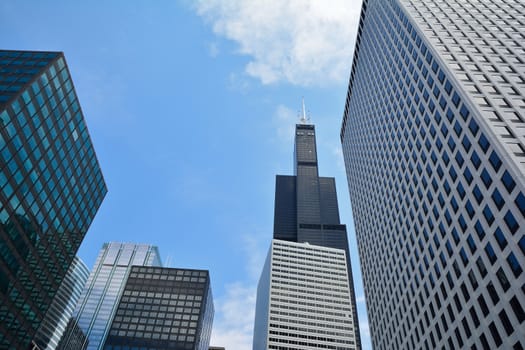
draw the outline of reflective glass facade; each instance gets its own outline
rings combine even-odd
[[[525,179],[525,67],[523,59],[525,52],[525,5],[514,1],[450,1],[364,0],[341,134],[357,237],[373,344],[375,349],[523,349],[525,345]]]
[[[0,301],[0,348],[25,349],[33,339],[68,269],[107,191],[63,54],[55,52],[36,52],[0,51]]]
[[[319,176],[316,146],[315,129],[314,125],[308,124],[297,124],[295,132],[294,171],[296,175],[290,176],[277,175],[276,181],[274,220],[274,239],[303,243],[307,242],[314,245],[336,248],[345,250],[349,277],[349,289],[351,296],[354,325],[352,330],[355,334],[355,349],[361,349],[358,321],[347,236],[346,225],[340,223],[338,203],[334,178]]]
[[[87,349],[92,350],[102,349],[118,305],[126,284],[126,280],[133,265],[146,266],[161,266],[160,256],[157,247],[150,245],[112,242],[104,244],[98,256],[75,310],[74,315],[79,327],[87,335],[88,344]],[[65,342],[76,340],[70,335],[66,335],[69,339]]]
[[[349,284],[345,250],[279,240],[273,239],[258,286],[254,334],[253,349],[305,350],[316,349],[352,350],[356,348],[355,325],[353,319],[353,309]]]
[[[147,350],[177,350],[181,349],[202,350],[208,350],[210,341],[214,310],[209,275],[208,271],[168,268],[134,266],[130,273],[108,336],[105,343],[104,350],[140,349]]]
[[[85,264],[77,257],[75,257],[44,319],[38,331],[34,343],[42,350],[52,350],[56,349],[60,340],[65,332],[79,298],[89,275],[89,270]]]

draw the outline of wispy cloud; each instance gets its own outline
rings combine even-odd
[[[238,44],[238,53],[249,56],[250,60],[245,67],[245,72],[265,84],[284,82],[302,86],[320,86],[347,81],[349,73],[361,4],[361,0],[332,0],[328,2],[313,0],[295,0],[291,1],[275,0],[260,1],[256,0],[198,0],[195,6],[196,12],[211,24],[215,33]]]
[[[223,346],[227,349],[248,350],[252,348],[253,327],[255,312],[256,289],[254,286],[250,286],[240,283],[236,283],[231,285],[227,286],[227,294],[222,298],[216,300],[216,316],[212,333],[211,344],[219,346]]]

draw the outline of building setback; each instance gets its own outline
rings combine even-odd
[[[342,127],[341,136],[360,256],[372,341],[375,349],[523,349],[525,345],[525,196],[525,29],[525,3],[504,0],[450,1],[365,0],[363,4]]]
[[[107,191],[86,125],[63,54],[59,52],[29,52],[0,50],[0,301],[0,348],[26,349],[30,345],[46,314]]]
[[[154,350],[208,350],[211,334],[214,311],[210,280],[208,271],[172,268],[133,266],[129,275],[106,341],[103,350],[133,349]]]
[[[76,307],[74,315],[79,327],[86,336],[88,350],[101,350],[108,334],[111,323],[116,312],[118,303],[123,293],[127,278],[133,265],[146,266],[161,266],[160,255],[156,246],[141,244],[110,242],[103,245]],[[73,333],[67,334],[63,342],[64,346],[72,342],[78,342]]]
[[[356,349],[356,343],[349,283],[345,250],[279,240],[273,239],[258,285],[253,350],[278,349]]]

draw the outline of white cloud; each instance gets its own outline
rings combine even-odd
[[[214,33],[238,43],[238,53],[249,56],[250,60],[245,68],[245,72],[265,84],[284,82],[302,86],[323,85],[345,82],[348,78],[361,5],[361,0],[332,0],[328,1],[308,0],[228,0],[199,0],[195,6],[197,13],[213,26]]]
[[[365,301],[365,296],[363,295],[356,297],[356,302],[359,303],[365,303],[366,299]]]
[[[216,300],[216,316],[212,332],[211,345],[222,346],[227,349],[246,350],[250,350],[252,346],[253,328],[255,312],[256,289],[255,286],[250,286],[240,283],[237,283],[227,286],[227,295]]]

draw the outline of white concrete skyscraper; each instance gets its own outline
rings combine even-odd
[[[353,319],[353,312],[347,269],[345,250],[306,244],[273,239],[258,286],[253,350],[276,349],[356,349],[355,329]]]
[[[512,0],[426,0],[364,0],[341,132],[341,137],[351,198],[373,345],[375,349],[521,349],[525,348],[525,133],[525,3]]]

